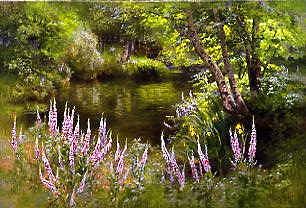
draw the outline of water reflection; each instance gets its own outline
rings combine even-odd
[[[92,127],[98,129],[99,120],[102,114],[106,116],[109,126],[117,136],[118,133],[120,138],[136,138],[140,137],[153,143],[159,143],[159,139],[162,128],[163,121],[166,115],[170,115],[174,112],[173,105],[179,100],[182,91],[186,92],[190,89],[190,85],[187,80],[188,77],[180,75],[171,79],[157,82],[142,82],[138,83],[131,80],[120,80],[103,82],[81,83],[73,83],[67,88],[61,90],[56,97],[59,112],[61,116],[59,120],[61,124],[62,115],[66,101],[72,106],[76,106],[78,112],[82,121],[81,128],[85,129],[87,117],[91,119]],[[16,112],[18,126],[26,129],[32,126],[36,117],[35,111],[37,103],[25,103],[21,105],[15,105],[9,104],[3,100],[0,100],[0,139],[8,139],[10,136],[10,130],[12,126],[12,113]],[[41,118],[46,118],[47,112],[41,114]]]
[[[80,124],[84,129],[86,125],[86,118],[90,118],[93,123],[93,127],[98,128],[99,119],[102,113],[106,116],[111,129],[122,138],[136,138],[140,137],[151,142],[159,142],[159,138],[162,126],[162,122],[165,116],[173,113],[173,106],[180,98],[181,91],[187,91],[188,84],[177,83],[176,81],[172,81],[149,83],[136,83],[130,80],[119,80],[117,81],[111,81],[102,83],[98,82],[92,83],[73,84],[68,88],[62,91],[57,97],[59,108],[62,113],[66,100],[72,105],[77,106],[77,110],[80,114],[81,120],[84,122]]]

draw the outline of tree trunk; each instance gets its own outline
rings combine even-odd
[[[261,65],[259,59],[256,57],[251,56],[251,58],[249,54],[250,54],[249,50],[246,50],[247,62],[248,74],[249,80],[249,84],[250,90],[252,95],[257,95],[259,91],[260,86],[260,82],[259,79],[261,76]]]
[[[261,63],[256,51],[256,47],[257,49],[259,47],[259,43],[257,39],[258,27],[259,29],[258,21],[255,19],[253,19],[252,32],[252,36],[248,35],[248,33],[244,19],[242,16],[238,16],[238,23],[242,31],[244,37],[243,40],[244,40],[246,59],[247,67],[249,82],[250,91],[253,96],[258,94],[260,86],[260,82],[259,79],[261,76]]]
[[[232,114],[243,114],[246,112],[239,112],[236,104],[232,94],[228,88],[221,70],[217,64],[212,59],[204,49],[204,48],[198,36],[197,31],[194,25],[192,16],[191,12],[188,12],[187,15],[188,19],[187,20],[188,31],[187,32],[189,38],[194,47],[196,52],[200,57],[203,61],[207,63],[210,70],[217,84],[222,100],[223,107],[224,107],[226,111]]]
[[[235,101],[238,112],[248,113],[248,109],[245,103],[237,86],[237,82],[235,78],[233,69],[229,59],[228,51],[226,41],[226,35],[223,28],[224,24],[220,21],[220,18],[217,9],[213,9],[214,16],[217,24],[218,30],[218,34],[221,47],[223,60],[224,66],[225,71],[228,73],[228,78],[231,90],[231,92]]]
[[[252,94],[256,94],[259,92],[260,84],[259,78],[261,77],[261,63],[257,54],[256,49],[257,48],[259,47],[259,43],[257,35],[258,34],[259,24],[257,20],[258,19],[253,19],[252,33],[251,52],[251,58],[248,70],[249,80],[250,89],[252,93]]]
[[[127,41],[124,47],[124,49],[123,53],[121,57],[121,63],[123,63],[127,62],[132,54],[132,53],[134,50],[134,41],[128,40],[130,41]]]

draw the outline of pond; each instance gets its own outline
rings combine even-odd
[[[137,82],[133,80],[123,79],[101,82],[97,81],[88,83],[72,83],[69,87],[62,89],[57,93],[56,97],[59,114],[59,120],[62,120],[65,103],[68,102],[68,106],[72,107],[75,106],[77,112],[80,116],[81,128],[86,130],[87,126],[87,119],[90,119],[92,129],[97,129],[102,114],[106,117],[108,125],[114,135],[122,139],[126,138],[131,139],[136,138],[140,138],[144,141],[148,141],[151,143],[159,143],[160,134],[163,128],[163,121],[167,115],[172,115],[174,112],[174,106],[181,98],[182,92],[186,93],[192,88],[187,75],[176,73],[169,78],[156,81]],[[3,126],[1,135],[9,136],[10,130],[12,123],[12,112],[16,111],[18,126],[22,126],[26,129],[34,124],[36,118],[36,114],[34,110],[36,105],[35,103],[26,103],[22,106],[8,106],[4,103],[2,106],[3,110],[0,116],[0,125]],[[43,117],[48,116],[46,111],[40,115]]]

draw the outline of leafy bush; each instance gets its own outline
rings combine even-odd
[[[122,53],[122,49],[118,46],[114,45],[111,46],[106,48],[102,53],[102,57],[104,61],[103,66],[103,70],[102,74],[99,75],[101,76],[118,76],[122,75],[122,65],[119,60]]]
[[[261,83],[261,91],[259,96],[253,103],[252,107],[257,109],[259,111],[267,111],[271,112],[287,111],[293,108],[300,102],[303,100],[303,93],[302,95],[300,84],[291,80],[287,70],[283,69],[284,70],[279,71],[269,74],[262,78]]]
[[[52,94],[55,88],[61,84],[62,80],[69,79],[70,74],[65,72],[59,72],[58,69],[62,64],[61,58],[64,56],[66,47],[71,43],[72,34],[79,24],[75,11],[63,5],[57,6],[49,3],[43,2],[42,3],[22,4],[3,5],[4,8],[1,7],[1,19],[0,23],[2,28],[0,36],[8,39],[7,44],[1,45],[1,61],[4,70],[8,71],[17,75],[18,79],[17,86],[14,91],[14,96],[19,102],[27,99],[34,99],[43,100]],[[13,12],[7,14],[8,10]]]
[[[92,32],[81,29],[75,32],[74,41],[72,45],[68,49],[67,57],[66,57],[68,65],[70,66],[73,72],[73,77],[84,80],[89,80],[97,78],[98,74],[103,71],[103,60],[100,53],[97,49],[97,45],[98,43],[97,38]]]
[[[167,69],[165,65],[161,62],[157,60],[151,59],[144,57],[131,57],[129,61],[123,67],[123,72],[128,74],[128,75],[145,77],[146,76],[151,76],[156,77],[164,73],[167,73]]]

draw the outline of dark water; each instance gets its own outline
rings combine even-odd
[[[67,100],[70,104],[76,106],[78,112],[82,121],[81,125],[85,128],[87,118],[91,119],[93,127],[97,128],[102,114],[106,117],[110,127],[114,133],[119,135],[120,138],[141,138],[152,142],[159,141],[160,134],[162,129],[162,124],[165,116],[173,114],[174,108],[174,104],[180,100],[181,93],[188,90],[188,84],[177,81],[147,82],[139,83],[129,80],[120,80],[103,83],[74,84],[69,88],[61,92],[57,97],[59,104],[61,110]]]
[[[113,135],[117,135],[122,139],[126,138],[131,139],[140,137],[144,141],[148,141],[154,144],[159,141],[160,135],[163,128],[163,121],[166,116],[174,113],[174,104],[179,101],[181,97],[181,93],[189,91],[190,87],[188,80],[188,76],[180,74],[176,74],[171,78],[166,80],[146,82],[136,82],[132,80],[117,80],[102,82],[78,83],[73,83],[67,88],[60,90],[56,96],[57,103],[59,114],[59,120],[62,120],[64,108],[66,101],[70,107],[75,106],[77,112],[80,116],[81,128],[86,129],[87,122],[87,118],[90,118],[92,128],[98,129],[99,121],[102,114],[107,118],[107,122],[113,133]],[[36,115],[33,109],[35,109],[35,104],[29,103],[23,106],[23,109],[14,109],[17,113],[17,120],[20,126],[26,128],[32,126],[35,121]],[[9,133],[9,123],[12,124],[12,118],[8,117],[0,119],[0,123],[4,124]],[[40,116],[44,117],[47,113],[46,111]]]

